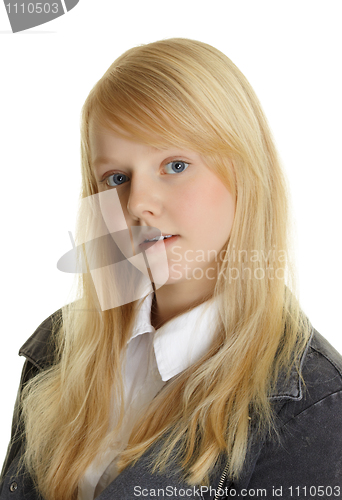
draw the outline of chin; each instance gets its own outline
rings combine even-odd
[[[175,272],[170,269],[169,270],[169,276],[165,284],[166,285],[172,285],[177,284],[188,281],[190,280],[188,278],[187,280],[185,274],[178,272],[180,271]]]

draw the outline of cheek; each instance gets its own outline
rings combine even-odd
[[[110,234],[127,229],[127,225],[122,207],[122,203],[120,201],[117,190],[105,190],[107,191],[102,191],[98,194],[99,200],[99,207],[104,221]]]
[[[195,231],[203,230],[208,237],[212,237],[216,240],[221,239],[226,240],[230,233],[234,218],[235,210],[235,203],[232,195],[219,179],[215,177],[212,179],[206,179],[205,182],[197,183],[193,185],[183,193],[177,204],[177,211],[181,220]]]
[[[218,234],[222,234],[224,236],[224,240],[226,240],[230,234],[233,225],[235,214],[235,202],[233,197],[231,193],[223,186],[216,197],[216,201],[213,201],[213,209],[215,212],[215,228],[218,232]]]

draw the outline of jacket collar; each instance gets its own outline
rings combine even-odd
[[[314,329],[312,327],[310,337],[302,354],[299,365],[299,370],[296,366],[292,366],[290,373],[287,379],[284,374],[285,373],[281,373],[278,379],[277,386],[274,392],[270,396],[270,400],[279,399],[287,399],[298,400],[302,399],[303,394],[302,387],[302,380],[301,375],[303,370],[303,366],[309,349],[313,338]]]
[[[62,309],[59,309],[42,323],[22,346],[19,351],[19,355],[25,357],[37,368],[41,371],[51,366],[53,362],[53,357],[55,338],[52,331],[54,325],[61,324],[62,320]]]
[[[62,310],[60,309],[45,320],[22,346],[19,351],[19,355],[26,357],[29,361],[41,371],[51,366],[53,362],[54,340],[52,333],[52,328],[53,324],[60,324],[62,320]],[[310,338],[302,355],[298,371],[294,365],[291,370],[288,378],[280,374],[276,389],[270,396],[270,400],[281,399],[301,400],[302,396],[302,387],[301,374],[304,362],[313,338],[314,329],[312,329]]]

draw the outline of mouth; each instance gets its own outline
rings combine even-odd
[[[167,239],[172,237],[175,235],[159,235],[161,236],[157,236],[150,239],[146,238],[142,243],[146,243],[160,241],[164,239]]]
[[[145,250],[156,244],[160,241],[164,241],[164,244],[167,245],[180,236],[178,235],[168,234],[164,234],[162,233],[161,235],[148,238],[146,238],[141,242],[139,246],[143,249]]]

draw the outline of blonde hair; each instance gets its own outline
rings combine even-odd
[[[90,120],[131,136],[137,141],[163,147],[170,144],[185,147],[201,154],[208,165],[229,188],[236,200],[235,219],[213,295],[220,305],[220,316],[218,333],[208,353],[199,361],[170,381],[152,402],[133,430],[127,449],[122,453],[119,464],[121,470],[134,462],[159,438],[163,438],[161,451],[153,458],[154,469],[162,470],[170,458],[176,454],[189,484],[205,483],[219,456],[224,452],[229,458],[229,476],[238,477],[245,459],[251,425],[262,431],[272,428],[272,410],[269,398],[281,370],[287,374],[300,357],[308,338],[310,326],[300,308],[291,284],[291,262],[288,257],[288,208],[286,186],[269,128],[257,98],[245,77],[225,55],[207,44],[187,39],[169,39],[130,49],[115,61],[91,91],[83,107],[81,132],[82,180],[82,198],[98,192],[90,161],[89,126]],[[24,462],[46,500],[76,499],[78,481],[95,457],[107,432],[111,410],[111,396],[113,388],[118,402],[122,401],[123,389],[121,359],[136,312],[135,302],[103,312],[100,308],[91,278],[89,273],[79,276],[79,299],[63,308],[63,326],[56,325],[56,357],[54,365],[38,375],[26,385],[23,395],[23,410],[27,448]],[[119,432],[123,408],[112,436]],[[261,274],[271,268],[275,271],[273,277]],[[232,268],[239,279],[232,279]]]

